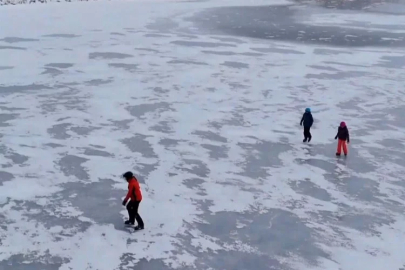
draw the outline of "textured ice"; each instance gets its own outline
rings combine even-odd
[[[284,1],[250,1],[228,0],[195,1],[137,0],[0,6],[1,21],[0,37],[0,269],[59,270],[195,269],[230,270],[397,270],[405,268],[405,183],[402,177],[405,173],[404,80],[403,17],[373,12],[335,10],[307,5],[296,6]],[[119,175],[128,170],[134,171],[141,182],[144,200],[139,207],[147,229],[133,234],[122,226],[127,214],[121,203],[127,187]],[[345,120],[352,135],[348,158],[335,158],[337,125]],[[314,113],[313,142],[303,146],[299,120],[305,107],[311,107]]]

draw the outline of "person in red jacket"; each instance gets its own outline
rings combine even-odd
[[[134,225],[136,219],[137,225],[134,230],[140,230],[144,229],[144,224],[142,219],[138,212],[139,205],[142,200],[142,195],[139,183],[135,176],[134,176],[132,172],[129,171],[123,174],[123,176],[128,183],[128,192],[125,198],[122,203],[127,208],[129,216],[129,220],[125,221],[125,225]],[[129,198],[131,200],[128,202]]]
[[[348,153],[346,142],[347,140],[347,143],[351,143],[350,142],[349,132],[345,122],[341,122],[336,136],[335,135],[335,140],[339,138],[338,143],[337,149],[336,156],[340,156],[341,154],[341,150],[343,147],[343,151],[345,155],[346,157]]]

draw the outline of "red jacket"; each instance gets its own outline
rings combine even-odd
[[[124,201],[129,201],[127,200],[131,199],[131,201],[141,201],[142,199],[142,195],[140,187],[138,180],[134,177],[132,179],[128,181],[128,192],[126,196]]]

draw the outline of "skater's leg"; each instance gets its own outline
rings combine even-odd
[[[338,143],[336,155],[340,155],[341,153],[342,144],[342,140],[338,139]]]
[[[308,138],[308,128],[306,127],[304,127],[304,133],[303,131],[304,137],[304,138],[303,142],[306,142]]]
[[[127,204],[127,208],[129,216],[129,222],[130,224],[134,224],[135,220],[134,202],[132,201],[131,201]]]
[[[307,133],[308,137],[308,142],[310,142],[312,138],[312,136],[310,132],[310,128],[308,128],[308,135]]]
[[[348,154],[346,141],[342,141],[342,145],[344,154],[347,155]]]
[[[134,207],[135,218],[137,222],[138,228],[142,228],[143,230],[144,226],[144,223],[141,217],[138,212],[140,201],[139,202],[135,202]]]

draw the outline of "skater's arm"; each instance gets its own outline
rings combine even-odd
[[[350,142],[349,131],[347,128],[347,142],[349,143]]]
[[[300,125],[302,125],[302,122],[303,124],[305,113],[302,117],[301,122],[300,120]]]
[[[127,202],[131,196],[131,195],[134,191],[134,185],[129,185],[129,189],[127,194],[124,200],[124,202]]]
[[[335,141],[338,137],[339,133],[339,129],[338,127],[338,131],[335,137]]]

